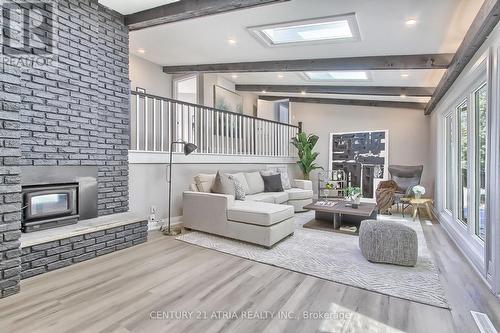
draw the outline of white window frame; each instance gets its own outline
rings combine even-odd
[[[438,203],[438,207],[441,218],[445,222],[443,225],[455,240],[465,245],[468,259],[472,261],[478,270],[481,271],[483,276],[487,266],[485,262],[486,258],[485,243],[475,233],[475,225],[476,221],[475,212],[475,190],[476,186],[475,181],[476,156],[475,137],[475,122],[476,118],[474,113],[473,100],[474,94],[485,82],[488,87],[488,94],[490,91],[490,81],[487,74],[487,68],[488,58],[486,57],[481,61],[468,76],[466,82],[468,82],[444,109],[447,110],[439,115],[440,128],[443,129],[439,144],[442,152],[440,160],[440,171],[442,178],[440,182],[441,188],[440,202]],[[458,107],[467,99],[468,119],[468,147],[469,151],[468,162],[468,187],[469,191],[468,200],[468,224],[461,222],[458,215],[459,211],[459,198],[460,192],[458,187],[459,167],[459,138]],[[447,177],[446,162],[446,147],[447,141],[446,120],[448,116],[453,116],[453,124],[456,134],[453,139],[454,151],[451,153],[454,155],[452,163],[454,164],[452,168],[454,185],[453,204],[453,210],[451,213],[446,207],[446,181]],[[489,198],[489,184],[487,181],[487,195]],[[490,104],[488,104],[488,115],[490,114],[491,110]],[[487,210],[491,209],[487,200]],[[488,120],[492,118],[488,116]]]

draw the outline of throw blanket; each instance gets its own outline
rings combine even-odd
[[[377,205],[381,214],[385,214],[390,213],[390,210],[394,202],[394,195],[398,188],[397,183],[392,180],[389,180],[380,182],[377,188],[376,193],[376,199]]]

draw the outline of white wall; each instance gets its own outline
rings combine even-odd
[[[171,97],[172,91],[172,75],[164,73],[161,66],[139,57],[132,54],[129,55],[129,77],[131,81],[131,89],[134,90],[138,87],[146,89],[146,93],[163,97]]]
[[[429,162],[429,149],[430,119],[424,115],[423,111],[410,109],[352,106],[303,103],[291,103],[294,117],[293,123],[303,122],[303,130],[308,134],[314,133],[320,137],[315,150],[320,153],[317,160],[319,165],[328,170],[329,142],[329,133],[335,133],[378,130],[389,130],[389,164],[410,165],[425,165],[422,177],[422,185],[431,192],[434,185],[434,174]],[[317,171],[311,175],[316,190]]]
[[[243,97],[243,113],[250,116],[256,116],[256,114],[253,110],[257,110],[258,99],[258,95],[254,93],[250,92],[244,92],[238,91],[237,93]]]

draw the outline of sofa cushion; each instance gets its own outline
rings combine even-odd
[[[222,172],[218,171],[211,189],[213,193],[235,195],[235,190],[234,181],[226,174]]]
[[[194,178],[197,189],[200,192],[204,192],[208,193],[211,192],[211,188],[215,179],[216,174],[199,174],[194,177]]]
[[[252,195],[247,195],[246,198],[247,201],[251,201],[264,202],[280,204],[287,202],[289,199],[288,193],[284,192],[264,192]]]
[[[274,194],[271,192],[263,192],[261,193],[246,195],[246,201],[265,202],[270,203],[274,203],[274,198],[272,194]]]
[[[308,199],[313,197],[313,191],[311,190],[305,190],[297,188],[292,188],[284,191],[289,195],[289,200],[299,200]]]
[[[244,173],[236,173],[232,174],[229,174],[229,176],[231,176],[235,178],[242,186],[245,192],[245,194],[249,194],[249,186],[245,176]]]
[[[247,201],[235,201],[233,205],[227,210],[228,220],[250,224],[265,226],[269,226],[288,219],[294,216],[293,206],[272,204],[263,202]]]
[[[249,189],[248,195],[249,194],[254,194],[264,192],[264,182],[260,173],[260,172],[256,171],[258,172],[244,173]]]

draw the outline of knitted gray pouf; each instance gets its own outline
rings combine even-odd
[[[364,257],[370,262],[394,264],[404,266],[415,266],[418,258],[418,243],[416,231],[410,227],[398,222],[370,220],[365,220],[361,222],[359,233],[359,246]]]

